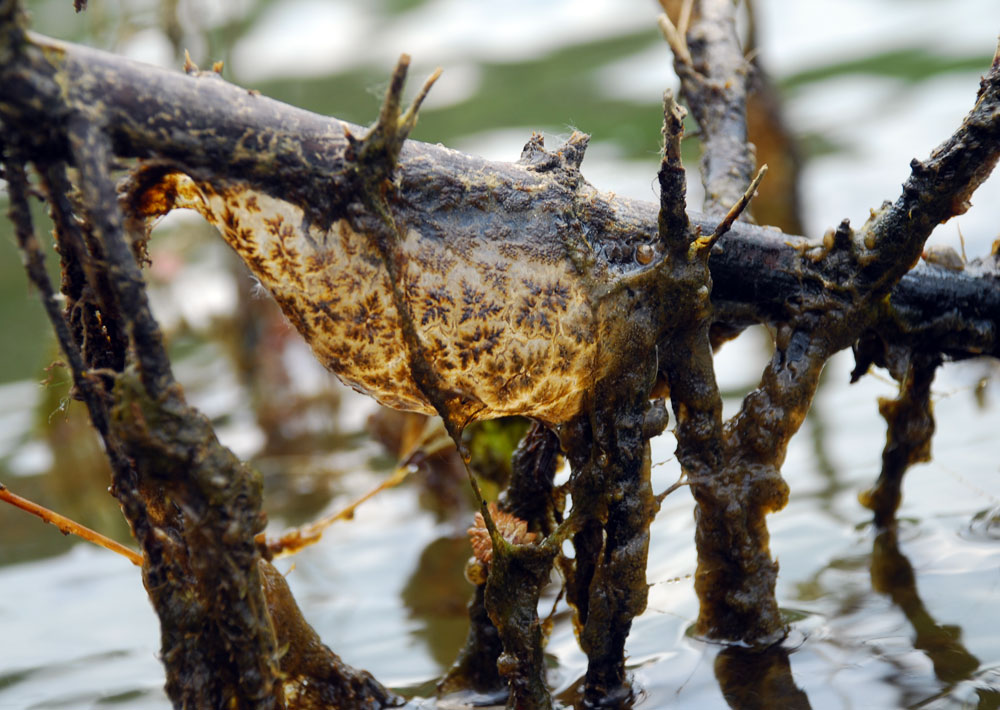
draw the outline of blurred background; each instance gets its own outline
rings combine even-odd
[[[467,484],[447,453],[416,444],[435,435],[424,422],[380,409],[324,372],[211,228],[189,213],[165,218],[152,239],[151,294],[189,400],[213,419],[221,439],[265,475],[267,510],[274,532],[336,510],[380,482],[403,461],[415,472],[404,486],[381,494],[328,532],[321,543],[279,564],[311,623],[335,652],[422,704],[464,640],[469,585],[462,578],[470,513]],[[223,59],[225,79],[292,104],[359,124],[372,122],[397,55],[412,54],[411,91],[438,65],[445,71],[428,99],[413,137],[499,160],[516,160],[531,131],[542,131],[552,144],[576,128],[593,136],[581,171],[596,188],[655,202],[662,92],[678,85],[652,0],[513,0],[501,4],[460,0],[95,0],[79,15],[68,0],[27,1],[34,31],[180,70],[185,48],[204,69]],[[875,400],[896,390],[883,372],[849,387],[850,354],[832,360],[812,413],[793,443],[784,470],[792,491],[789,508],[771,517],[772,549],[782,566],[778,597],[794,627],[789,647],[791,674],[814,708],[999,708],[1000,704],[1000,473],[995,447],[1000,389],[995,362],[964,362],[942,368],[934,386],[937,421],[933,462],[911,470],[905,486],[899,549],[880,548],[856,496],[877,477],[885,427]],[[759,158],[772,166],[757,206],[759,221],[817,238],[847,216],[858,226],[883,200],[895,200],[912,157],[924,157],[958,126],[994,53],[1000,22],[997,0],[837,0],[803,3],[757,0],[741,14],[741,30],[769,78],[774,100],[754,104],[753,127]],[[122,559],[62,535],[19,511],[1,506],[0,528],[0,708],[166,708],[156,623],[135,568]],[[0,480],[13,490],[128,543],[129,534],[107,489],[107,465],[79,403],[68,400],[69,382],[37,298],[27,286],[8,221],[0,221]],[[683,489],[668,497],[652,529],[649,610],[635,622],[628,649],[643,708],[726,707],[718,650],[686,636],[698,610],[690,579],[695,563],[690,495]],[[937,229],[931,242],[983,256],[1000,233],[1000,181],[996,176],[978,190],[969,213]],[[757,328],[721,349],[716,365],[730,414],[769,358],[769,335]],[[549,645],[551,683],[565,703],[586,667],[561,604]],[[476,461],[489,480],[501,482],[518,424],[494,425]],[[670,432],[654,440],[654,489],[663,490],[678,477]],[[692,208],[698,208],[697,141],[685,143]],[[555,584],[541,604],[547,614],[555,599]]]

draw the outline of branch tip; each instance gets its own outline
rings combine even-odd
[[[685,38],[685,45],[687,32],[690,26],[690,22],[694,5],[694,0],[683,0],[677,26],[678,31],[681,36]]]
[[[198,66],[193,61],[190,56],[189,52],[186,48],[184,54],[185,60],[183,66],[183,70],[186,74],[191,75],[197,74],[200,71]]]
[[[744,211],[755,194],[757,189],[769,167],[764,163],[760,168],[745,192],[735,205],[733,205],[711,235],[697,240],[697,248],[707,253],[724,234],[728,232],[734,223]]]
[[[668,158],[679,161],[680,157],[680,142],[684,135],[684,120],[687,115],[687,110],[676,101],[672,91],[668,89],[663,93],[663,125],[661,131],[664,140],[663,153],[664,159]]]
[[[689,67],[693,66],[693,61],[687,45],[686,38],[673,23],[665,12],[657,17],[657,23],[660,30],[675,56],[675,61]]]
[[[409,55],[404,53],[399,58],[391,76],[380,111],[379,118],[369,135],[381,130],[382,132],[398,128],[402,93],[411,60]]]
[[[675,101],[672,91],[668,90],[663,93],[663,123],[661,131],[663,142],[660,167],[657,176],[660,189],[660,208],[658,222],[658,232],[661,243],[669,249],[686,250],[689,245],[689,222],[686,212],[686,176],[681,157],[681,143],[684,133],[684,118],[688,112]]]
[[[418,94],[414,99],[401,119],[401,132],[403,137],[408,136],[416,124],[419,109],[429,92],[431,88],[440,77],[442,73],[442,67],[437,67],[427,79]]]

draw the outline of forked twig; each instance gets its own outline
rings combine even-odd
[[[675,55],[678,61],[688,67],[693,69],[693,60],[689,50],[686,37],[690,24],[694,2],[694,0],[683,0],[676,25],[669,18],[670,8],[668,0],[659,0],[661,8],[665,11],[657,19],[658,25],[662,33]]]

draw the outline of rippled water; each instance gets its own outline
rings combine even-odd
[[[695,566],[691,499],[684,488],[668,497],[651,530],[649,610],[636,620],[627,648],[642,708],[718,708],[755,706],[741,690],[741,676],[755,681],[753,692],[793,680],[772,708],[795,701],[795,686],[814,708],[999,708],[1000,700],[1000,468],[995,451],[1000,393],[995,365],[975,362],[946,366],[935,381],[934,461],[907,474],[898,543],[876,537],[856,497],[877,477],[885,431],[875,397],[892,395],[895,387],[877,374],[848,387],[851,358],[843,354],[830,362],[816,406],[790,448],[784,471],[793,492],[787,509],[771,517],[772,550],[782,565],[777,595],[794,629],[782,652],[752,659],[688,637],[697,609],[690,576]],[[512,2],[505,5],[441,1],[255,3],[219,2],[180,4],[188,21],[209,29],[185,37],[199,63],[225,54],[232,79],[294,103],[364,124],[374,115],[387,71],[401,50],[414,54],[416,77],[440,63],[446,69],[416,136],[501,159],[514,159],[531,129],[564,135],[572,125],[595,135],[583,174],[601,188],[652,201],[659,134],[658,94],[673,80],[667,53],[652,27],[654,2]],[[944,3],[883,1],[785,3],[759,2],[761,55],[786,89],[788,118],[811,153],[802,182],[808,230],[815,234],[849,216],[859,223],[880,200],[895,198],[911,157],[924,154],[951,131],[971,104],[979,77],[992,54],[1000,16],[995,0]],[[153,243],[157,312],[173,337],[178,374],[193,402],[214,418],[224,441],[256,464],[266,478],[268,511],[275,530],[337,508],[382,480],[392,460],[366,433],[365,422],[375,405],[334,385],[274,317],[211,234],[181,217]],[[414,481],[361,506],[354,521],[332,528],[321,543],[279,563],[307,617],[331,648],[422,705],[464,638],[468,512],[435,512],[425,482]],[[61,536],[19,512],[0,507],[0,708],[166,708],[157,625],[135,568],[122,559]],[[37,344],[45,331],[5,238],[0,314],[7,332],[0,361],[16,380],[0,386],[0,479],[13,489],[122,539],[128,535],[108,495],[106,465],[78,410],[65,414],[65,375],[56,368],[46,389],[36,384],[52,354]],[[31,3],[39,31],[117,47],[148,60],[175,64],[152,2],[128,4],[125,16],[96,1],[86,16],[75,17],[62,1]],[[721,351],[718,367],[731,413],[767,358],[767,334],[754,330]],[[567,703],[586,667],[561,606],[549,644],[551,685]],[[983,187],[960,224],[970,256],[985,252],[1000,226],[1000,192],[995,178]],[[661,491],[678,478],[671,435],[654,440],[654,488]],[[250,365],[232,356],[237,335],[274,354]],[[933,239],[957,246],[959,233],[949,223]],[[554,587],[541,602],[546,614],[554,601]]]

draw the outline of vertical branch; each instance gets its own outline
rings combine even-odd
[[[103,246],[108,264],[107,272],[117,301],[115,310],[121,313],[128,324],[130,340],[134,348],[143,384],[151,397],[161,397],[173,382],[172,372],[159,329],[150,311],[142,275],[123,234],[121,215],[117,205],[117,196],[109,174],[109,150],[108,139],[99,129],[81,115],[70,121],[68,136],[77,166],[81,174],[80,188],[90,212],[91,222]]]
[[[575,558],[567,576],[567,601],[574,607],[580,645],[589,659],[584,685],[584,699],[592,705],[624,703],[632,696],[625,669],[625,643],[634,618],[645,610],[648,596],[646,576],[650,524],[658,507],[650,485],[650,437],[661,433],[666,423],[663,408],[649,402],[656,375],[656,361],[649,357],[663,332],[664,302],[657,293],[625,289],[600,301],[597,322],[624,324],[616,333],[608,327],[598,335],[600,347],[615,356],[614,370],[595,384],[581,413],[561,427],[558,434],[573,469],[569,485],[574,507],[571,516]],[[649,285],[665,284],[659,270],[666,259],[648,271]]]
[[[128,354],[128,335],[123,331],[126,325],[115,305],[116,301],[106,270],[95,265],[106,263],[105,250],[90,223],[76,219],[76,213],[82,211],[70,196],[79,194],[67,178],[63,164],[46,165],[42,170],[42,179],[47,191],[47,199],[56,229],[56,235],[62,267],[62,292],[66,300],[66,315],[74,336],[80,344],[84,359],[90,368],[118,372],[124,369]],[[106,388],[109,392],[113,382],[110,377],[104,377]]]
[[[74,386],[78,388],[81,397],[87,404],[96,428],[103,436],[107,431],[106,411],[100,406],[100,399],[96,394],[94,381],[89,378],[83,357],[72,336],[68,325],[56,300],[55,293],[44,264],[45,257],[35,235],[27,199],[28,183],[23,163],[5,156],[4,160],[5,174],[9,187],[10,210],[9,215],[14,225],[18,245],[21,251],[29,280],[38,290],[43,307],[65,356],[73,378]]]
[[[721,216],[738,201],[753,176],[755,161],[753,147],[748,141],[746,116],[748,72],[752,69],[740,50],[735,23],[735,3],[731,0],[697,0],[692,11],[691,0],[683,0],[676,24],[666,14],[660,17],[660,27],[674,51],[674,67],[681,80],[681,93],[701,129],[703,149],[701,172],[705,192],[704,213],[714,217]],[[666,9],[675,4],[660,0]],[[687,17],[691,17],[689,28],[684,33]]]
[[[899,375],[899,394],[896,399],[879,399],[879,410],[888,425],[880,475],[874,487],[859,497],[863,505],[873,511],[876,526],[883,528],[893,524],[902,496],[901,492],[903,476],[911,465],[931,460],[931,438],[935,429],[930,392],[935,372],[941,361],[939,354],[910,353],[905,371]]]
[[[624,645],[634,618],[645,610],[648,593],[646,574],[650,524],[657,508],[650,486],[650,459],[648,439],[655,431],[646,423],[652,379],[650,368],[631,368],[635,361],[625,360],[623,372],[596,384],[592,406],[560,430],[560,436],[573,470],[570,485],[576,530],[573,539],[575,558],[567,580],[567,600],[574,608],[579,641],[589,660],[584,685],[584,698],[593,705],[624,703],[632,694],[626,677]]]
[[[690,242],[690,224],[686,210],[686,175],[681,158],[681,141],[683,137],[683,123],[687,111],[675,101],[672,92],[668,90],[663,94],[663,125],[662,129],[663,149],[660,168],[657,176],[660,189],[660,208],[658,218],[658,233],[666,252],[673,254],[675,259],[684,259]]]
[[[11,216],[30,280],[38,290],[46,312],[71,371],[75,393],[85,404],[94,427],[101,438],[112,469],[113,492],[118,498],[134,535],[147,555],[159,554],[161,542],[152,533],[145,504],[136,493],[136,474],[119,441],[110,431],[109,394],[105,388],[105,379],[90,371],[95,366],[88,353],[81,350],[82,335],[74,333],[60,311],[48,274],[44,267],[44,255],[35,236],[27,201],[28,184],[23,164],[11,156],[4,156],[11,203]],[[66,210],[69,203],[64,199],[69,187],[63,164],[53,164],[46,167],[50,203],[64,262],[70,252],[61,237],[76,228],[74,215]],[[64,272],[75,267],[71,264],[63,263]],[[76,265],[78,271],[86,260],[84,256]]]
[[[698,248],[697,231],[692,231],[686,214],[685,193],[686,178],[680,158],[680,142],[683,136],[684,110],[675,103],[669,91],[664,95],[664,146],[658,178],[660,186],[659,236],[669,247],[670,258],[665,261],[662,281],[673,284],[673,291],[660,297],[661,302],[672,304],[673,310],[684,315],[681,323],[670,332],[670,341],[659,348],[660,369],[666,376],[677,421],[678,458],[686,474],[696,480],[707,478],[721,465],[721,397],[715,380],[713,358],[709,335],[713,312],[709,298],[713,282],[707,264],[711,248]]]
[[[122,231],[120,214],[109,170],[107,137],[79,115],[70,122],[68,138],[79,170],[87,218],[107,263],[103,269],[113,302],[99,304],[105,317],[116,314],[124,318],[139,372],[138,382],[128,370],[117,375],[108,430],[134,463],[136,476],[115,480],[115,492],[135,514],[146,513],[147,519],[133,522],[153,528],[139,543],[160,542],[149,548],[145,547],[144,579],[160,619],[168,693],[179,707],[219,707],[235,703],[242,707],[269,708],[278,707],[277,648],[260,581],[254,535],[263,528],[260,479],[217,442],[208,420],[186,405],[173,378],[158,326],[150,312],[142,275]],[[84,271],[96,271],[93,262]]]
[[[689,481],[697,507],[696,544],[699,562],[694,584],[700,603],[697,631],[706,637],[766,646],[784,636],[784,630],[774,593],[778,566],[770,559],[765,514],[783,506],[788,491],[776,470],[785,451],[759,449],[748,430],[746,437],[735,436],[732,426],[724,432],[721,419],[721,398],[715,378],[709,330],[713,314],[709,295],[713,286],[707,262],[715,244],[746,206],[761,175],[751,182],[754,160],[746,135],[746,64],[738,48],[731,0],[701,0],[695,9],[690,30],[683,32],[691,9],[691,0],[684,0],[677,27],[665,14],[660,20],[661,29],[673,49],[684,96],[703,133],[702,179],[706,190],[705,212],[723,219],[712,235],[700,238],[692,234],[693,243],[683,259],[676,251],[670,274],[675,283],[687,288],[677,289],[686,318],[660,350],[677,421],[678,459]],[[766,405],[742,420],[754,433],[779,417],[766,408],[779,405],[764,386],[757,401]],[[661,193],[661,231],[670,207]],[[665,151],[660,178],[671,166],[670,150]],[[783,364],[783,354],[776,354],[774,363]],[[665,134],[671,118],[665,115]]]

